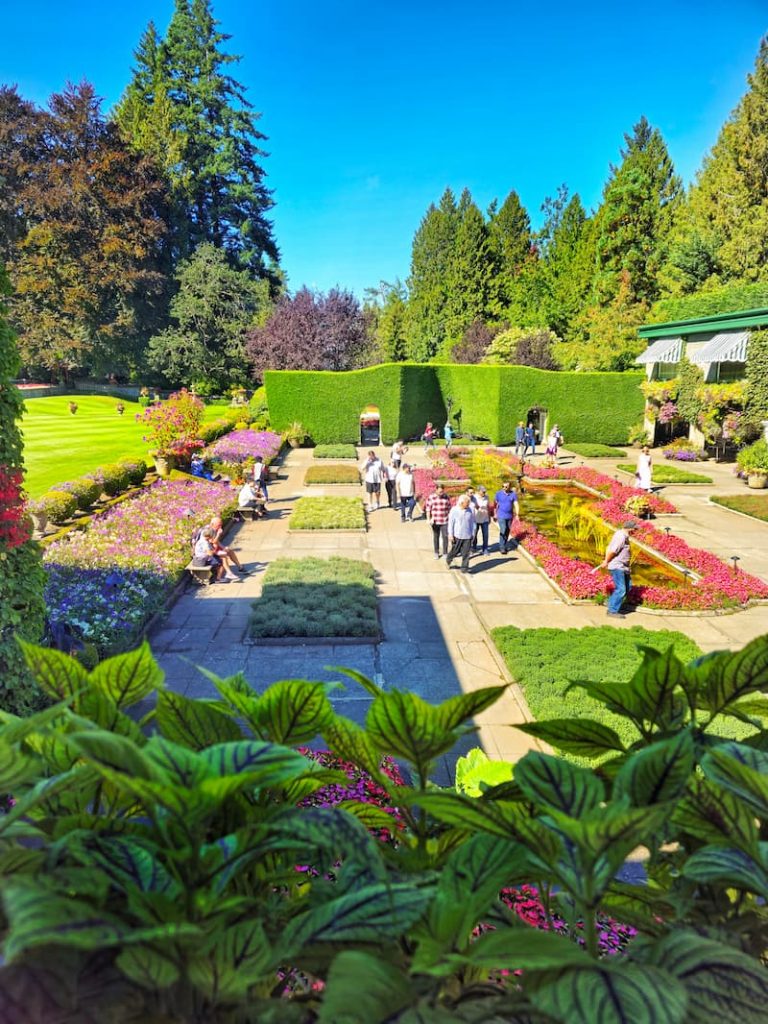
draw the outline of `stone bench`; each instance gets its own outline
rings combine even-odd
[[[198,584],[203,586],[207,586],[211,584],[213,578],[214,570],[214,566],[196,566],[191,560],[185,568],[190,574],[193,580]]]

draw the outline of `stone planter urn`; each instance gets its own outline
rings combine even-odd
[[[167,478],[174,467],[174,461],[172,456],[156,454],[153,458],[157,474],[161,477]]]
[[[747,478],[747,484],[750,489],[765,489],[768,485],[768,473],[764,472],[749,472]]]
[[[30,511],[30,516],[32,520],[35,533],[41,536],[44,532],[48,521],[47,513],[40,511]]]

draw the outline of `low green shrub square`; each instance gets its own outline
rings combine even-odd
[[[722,506],[745,514],[762,521],[768,522],[768,490],[761,495],[753,494],[718,496],[711,496],[711,501]]]
[[[366,527],[365,514],[361,498],[309,497],[297,499],[289,520],[289,530],[330,530],[339,529],[362,530]]]
[[[705,484],[713,483],[712,478],[703,474],[693,473],[665,463],[652,465],[652,483],[659,484],[684,484],[688,483]],[[616,468],[625,473],[634,474],[636,469],[634,465],[628,462],[616,464]]]
[[[250,630],[251,636],[259,638],[309,637],[377,637],[379,633],[375,587],[375,569],[367,562],[337,557],[327,559],[326,558],[279,559],[270,565],[265,575],[262,596],[254,602]]]
[[[357,459],[357,451],[354,445],[350,444],[318,444],[313,451],[313,458],[318,459]]]
[[[360,484],[360,478],[359,470],[356,465],[341,464],[337,463],[328,465],[315,465],[308,467],[303,480],[305,485],[322,484]]]

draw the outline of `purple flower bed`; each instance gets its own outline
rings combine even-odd
[[[127,633],[134,634],[156,609],[190,558],[190,536],[193,528],[218,514],[226,514],[236,504],[236,493],[225,484],[200,480],[167,481],[159,480],[135,498],[127,500],[94,517],[86,531],[69,533],[65,538],[50,545],[43,556],[49,576],[47,595],[50,619],[75,625],[84,636],[105,650],[125,643]]]
[[[671,449],[664,449],[664,455],[665,459],[686,462],[696,462],[698,458],[697,452],[690,450],[669,448]]]
[[[226,463],[242,463],[255,458],[258,454],[267,462],[271,461],[279,452],[282,442],[281,435],[268,431],[256,431],[247,429],[234,431],[221,438],[203,451],[203,458]]]

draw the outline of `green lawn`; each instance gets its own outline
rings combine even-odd
[[[714,481],[711,477],[664,463],[652,464],[652,484],[710,484]],[[615,468],[625,473],[634,475],[636,470],[635,465],[630,463],[618,463]]]
[[[341,529],[364,530],[366,526],[365,512],[361,498],[303,497],[296,501],[288,523],[289,530],[326,530]]]
[[[566,444],[566,449],[585,458],[599,458],[618,457],[623,458],[627,456],[624,450],[599,443],[575,443],[573,444]]]
[[[768,522],[768,490],[761,494],[753,494],[718,496],[713,496],[709,499],[715,503],[763,521]]]
[[[70,395],[27,399],[21,426],[24,439],[24,457],[26,469],[26,490],[32,498],[38,497],[57,483],[74,478],[121,457],[146,457],[148,448],[142,439],[144,430],[134,417],[142,408],[136,403],[124,401],[125,411],[121,417],[115,410],[119,399],[103,396],[80,396],[76,398],[78,410],[73,416],[68,410]],[[206,406],[205,420],[215,419],[224,410],[223,404]]]

